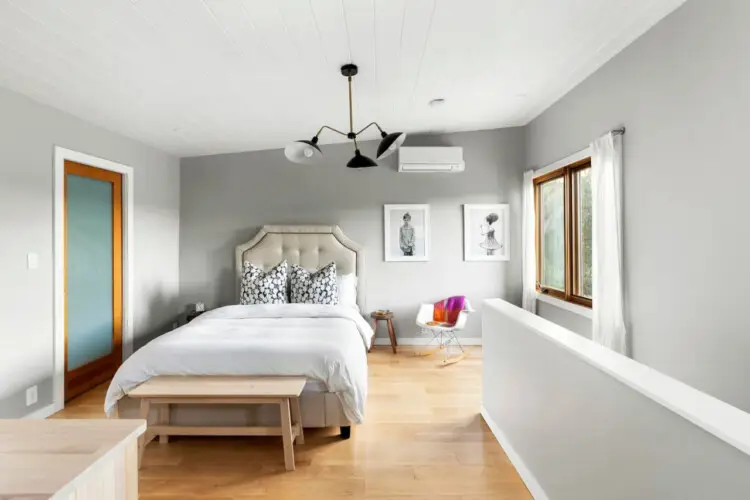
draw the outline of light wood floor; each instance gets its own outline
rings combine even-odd
[[[353,428],[351,440],[341,441],[335,430],[305,430],[306,444],[296,447],[297,472],[285,472],[282,450],[278,438],[174,438],[164,445],[154,442],[147,447],[140,475],[140,499],[145,500],[337,499],[342,498],[419,500],[528,500],[532,498],[503,451],[478,413],[481,389],[481,348],[475,348],[469,358],[455,365],[443,368],[436,366],[436,358],[417,358],[404,348],[395,356],[386,348],[376,348],[369,354],[370,378],[366,423]],[[106,386],[101,386],[70,402],[55,418],[104,418],[102,407]]]

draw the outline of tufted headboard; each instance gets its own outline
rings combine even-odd
[[[243,262],[247,261],[267,270],[285,259],[291,264],[297,264],[309,269],[317,269],[331,262],[335,262],[339,274],[357,274],[357,301],[361,311],[365,311],[365,293],[364,251],[362,247],[348,238],[338,226],[296,225],[292,226],[266,225],[247,243],[238,245],[236,249],[236,270],[238,297],[243,268]]]

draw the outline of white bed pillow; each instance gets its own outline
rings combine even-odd
[[[338,289],[339,305],[353,308],[359,311],[359,307],[357,301],[357,276],[353,274],[347,274],[345,275],[338,275],[337,278]]]

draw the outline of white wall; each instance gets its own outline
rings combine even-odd
[[[463,147],[467,171],[459,174],[398,174],[396,167],[397,154],[387,158],[380,167],[356,171],[344,166],[352,155],[352,144],[323,146],[325,161],[320,165],[297,165],[288,161],[281,150],[273,150],[182,159],[181,245],[180,268],[182,302],[203,301],[210,307],[235,303],[234,249],[237,244],[248,241],[263,224],[338,224],[348,236],[365,247],[367,271],[367,304],[370,309],[389,308],[394,311],[397,334],[401,337],[420,336],[414,321],[420,302],[433,302],[452,295],[465,294],[477,306],[486,297],[501,297],[520,303],[520,190],[524,160],[523,130],[517,128],[408,138],[407,145],[454,145]],[[431,261],[416,263],[383,262],[383,205],[394,203],[428,203],[431,207]],[[510,203],[511,213],[511,262],[463,262],[463,203]],[[479,313],[470,317],[465,336],[479,337]],[[373,154],[378,143],[366,142],[361,145],[364,154]]]
[[[536,304],[537,309],[536,312],[537,315],[589,339],[592,339],[592,321],[590,318],[556,305],[538,300]]]
[[[745,205],[750,189],[750,171],[746,157],[747,116],[750,109],[750,37],[748,33],[750,2],[743,0],[688,1],[527,126],[527,165],[541,167],[581,149],[606,130],[622,125],[627,127],[624,144],[624,226],[626,305],[635,359],[743,409],[750,410],[750,361],[750,338],[747,314],[742,304],[750,274],[750,259],[746,258],[750,242]]]
[[[735,500],[747,499],[750,488],[750,456],[657,402],[669,400],[670,408],[676,408],[677,395],[682,396],[682,410],[693,418],[722,415],[725,419],[705,420],[708,428],[727,432],[731,428],[734,432],[733,438],[744,437],[744,449],[750,449],[746,431],[750,416],[653,371],[561,328],[524,310],[500,300],[484,305],[483,324],[483,410],[490,426],[502,436],[501,443],[537,499],[564,500],[705,500],[710,499]],[[618,379],[588,362],[597,357],[619,373]],[[632,384],[648,386],[655,400],[632,388]],[[628,385],[622,381],[626,372],[633,372]],[[562,348],[561,339],[577,349]],[[598,350],[605,351],[609,356],[596,356]]]
[[[97,127],[0,87],[0,223],[2,243],[0,247],[0,273],[3,283],[0,287],[0,417],[18,417],[52,402],[53,344],[53,154],[56,145],[133,166],[135,174],[135,205],[134,222],[135,252],[134,335],[136,349],[146,339],[162,331],[175,317],[178,291],[179,225],[179,164],[178,159],[147,146]],[[39,402],[28,409],[25,405],[25,388],[39,384]],[[39,254],[39,269],[32,271],[26,269],[26,255],[29,251]]]

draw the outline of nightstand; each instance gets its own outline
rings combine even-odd
[[[205,312],[206,311],[193,311],[186,314],[186,323],[188,323]]]
[[[378,321],[385,321],[387,325],[390,342],[394,354],[396,354],[398,345],[395,332],[393,325],[393,313],[389,311],[383,312],[376,311],[371,313],[371,316],[373,324],[373,336],[372,343],[374,346],[375,333],[377,329]]]

